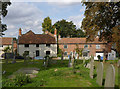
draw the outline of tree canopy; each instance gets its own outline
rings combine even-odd
[[[52,26],[52,19],[51,21],[50,17],[46,17],[44,20],[44,22],[42,24],[42,29],[43,27],[42,31],[45,32],[47,29],[50,33],[51,32]]]
[[[85,13],[84,12],[85,17],[82,22],[82,28],[85,30],[87,38],[92,41],[98,33],[99,31],[100,39],[101,40],[105,40],[109,42],[113,42],[117,44],[116,46],[117,52],[118,50],[120,54],[120,50],[118,45],[120,45],[120,39],[119,41],[120,31],[120,2],[83,2],[83,6],[84,5],[86,6]]]
[[[84,32],[83,31],[79,29],[77,31],[76,25],[74,25],[72,21],[69,22],[63,19],[64,20],[57,21],[53,26],[52,34],[53,32],[54,34],[54,28],[56,28],[59,35],[60,33],[61,37],[83,37],[84,36]]]
[[[11,4],[10,0],[9,2],[1,2],[0,0],[0,36],[5,35],[1,32],[3,32],[7,30],[7,28],[6,24],[1,24],[1,14],[4,18],[6,16],[8,12],[7,7],[8,5],[12,5]]]

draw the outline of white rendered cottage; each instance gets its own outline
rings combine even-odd
[[[22,55],[23,55],[24,52],[27,52],[28,53],[30,57],[42,56],[43,57],[47,55],[51,56],[52,58],[52,56],[57,57],[57,50],[56,35],[56,31],[55,29],[55,33],[54,35],[50,33],[47,31],[46,30],[46,34],[36,34],[30,30],[30,31],[25,34],[22,34],[21,29],[19,29],[18,45],[18,48],[17,49],[19,54]]]

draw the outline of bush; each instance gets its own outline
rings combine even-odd
[[[15,78],[13,80],[16,86],[20,86],[24,85],[28,83],[31,83],[31,80],[29,76],[25,76],[27,75],[20,73],[22,74],[17,74]]]
[[[24,74],[16,74],[15,78],[14,78],[10,80],[11,79],[5,80],[2,82],[4,88],[5,87],[22,87],[20,86],[24,85],[28,83],[31,83],[32,82],[29,76],[27,76]]]

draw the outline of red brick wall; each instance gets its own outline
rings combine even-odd
[[[97,51],[101,51],[105,50],[106,46],[106,44],[99,44],[100,45],[100,49],[96,49],[96,46],[97,44],[91,44],[91,48],[89,43],[88,45],[87,43],[88,47],[88,50],[90,50],[89,55],[90,57],[91,55],[95,56],[96,52]],[[76,48],[76,44],[67,44],[68,46],[68,48],[64,48],[64,44],[59,44],[59,48],[62,49],[64,49],[64,51],[67,51],[68,55],[69,55],[71,51],[72,51]],[[86,44],[79,44],[79,48],[84,48],[84,45]]]

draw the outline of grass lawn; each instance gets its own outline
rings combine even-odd
[[[21,68],[35,67],[40,69],[39,74],[38,72],[37,77],[33,78],[32,77],[32,82],[27,84],[23,85],[23,87],[102,87],[100,86],[96,83],[96,76],[95,76],[94,75],[94,79],[90,79],[89,74],[89,69],[88,69],[84,67],[83,66],[82,61],[80,60],[77,61],[77,64],[75,69],[76,73],[73,73],[73,69],[72,68],[68,68],[68,60],[65,60],[62,62],[59,60],[56,61],[56,60],[51,63],[47,69],[46,69],[41,65],[43,65],[43,61],[41,60],[37,60],[32,64],[24,63],[24,61],[22,60],[17,60],[16,59],[17,63],[13,64],[10,63],[11,61],[10,59],[9,63],[10,64],[5,64],[4,59],[3,61],[2,68],[3,72],[5,69],[6,73],[2,76],[3,80],[7,80],[9,75],[13,74],[13,72],[14,72]],[[116,64],[116,62],[114,61],[112,61],[115,67],[116,71],[116,75],[115,86],[118,87],[118,70]],[[110,61],[107,61],[104,65],[104,79],[105,77],[105,70],[106,70],[108,65],[110,64]],[[95,67],[98,67],[97,66],[99,62],[95,61]],[[96,75],[96,68],[95,69],[94,74]]]

